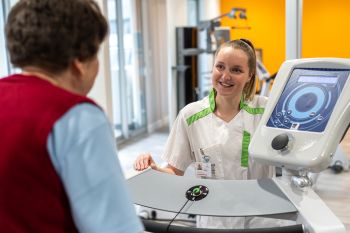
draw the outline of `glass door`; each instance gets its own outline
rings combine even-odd
[[[113,102],[113,112],[115,125],[115,133],[119,141],[127,139],[142,132],[146,132],[146,117],[145,94],[144,58],[142,38],[141,15],[141,0],[108,0],[108,17],[110,28],[110,36],[109,38],[112,86]]]

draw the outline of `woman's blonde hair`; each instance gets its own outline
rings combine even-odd
[[[251,41],[250,41],[246,39],[238,39],[236,40],[232,40],[224,43],[216,50],[215,55],[215,59],[221,50],[221,49],[229,47],[237,49],[240,49],[245,52],[248,58],[248,62],[249,74],[251,77],[250,81],[245,85],[243,91],[242,95],[242,99],[245,101],[249,101],[250,100],[254,97],[256,90],[255,91],[256,85],[256,58],[255,49]]]

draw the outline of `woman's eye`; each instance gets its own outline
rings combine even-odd
[[[224,69],[224,66],[220,64],[217,64],[216,67],[217,69],[222,70]]]
[[[242,72],[241,69],[237,68],[232,68],[231,71],[233,73],[241,73]]]

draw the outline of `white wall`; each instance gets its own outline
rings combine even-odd
[[[168,93],[167,98],[168,96],[168,110],[169,126],[170,128],[175,119],[177,114],[176,109],[177,111],[177,102],[176,81],[176,77],[172,67],[176,66],[176,37],[175,39],[176,33],[176,27],[188,26],[187,13],[187,0],[177,0],[175,1],[171,0],[167,0],[167,31],[168,51],[167,77],[168,83],[168,88],[167,86]]]
[[[176,55],[175,28],[179,26],[187,26],[187,0],[148,0],[142,1],[143,7],[143,25],[146,71],[146,101],[147,111],[148,131],[151,132],[163,126],[167,126],[175,120],[176,114],[176,83],[174,71],[172,71],[172,67],[176,65]]]
[[[198,56],[198,68],[199,76],[200,96],[198,97],[202,98],[206,95],[203,91],[211,87],[211,73],[214,60],[213,54],[203,53]],[[204,21],[209,20],[221,15],[220,10],[220,4],[219,0],[204,0],[199,2],[199,20]],[[202,49],[207,49],[207,32],[203,30],[200,33],[199,47]]]
[[[214,18],[220,15],[220,0],[200,0],[199,2],[200,6],[200,10],[199,15],[200,20],[206,20]]]
[[[167,65],[168,59],[167,55],[168,51],[168,42],[166,38],[167,23],[166,0],[148,0],[146,1],[142,1],[142,21],[144,45],[145,56],[146,74],[145,82],[146,88],[146,100],[147,116],[148,132],[152,132],[157,129],[166,125],[168,121],[167,96],[167,87],[168,83],[167,76]]]

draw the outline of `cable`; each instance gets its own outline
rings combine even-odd
[[[190,200],[188,199],[185,203],[180,209],[177,213],[169,223],[166,229],[166,233],[170,232],[169,231],[170,226],[175,219],[180,213],[182,210]]]
[[[191,223],[195,223],[196,221],[195,219],[191,220],[192,219],[176,219],[172,222],[182,222]],[[155,219],[156,221],[161,222],[168,222],[172,220],[173,219],[163,218],[159,218]],[[146,219],[148,218],[145,218],[141,216],[140,216],[141,218]]]

